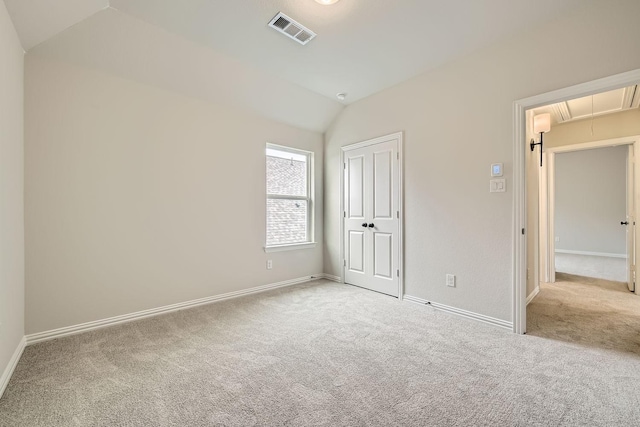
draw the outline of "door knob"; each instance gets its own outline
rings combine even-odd
[[[622,225],[627,225],[630,223],[628,221],[624,221],[624,222],[619,223]]]
[[[374,226],[374,224],[373,223],[369,223],[368,226],[369,228],[373,228]]]
[[[362,226],[363,227],[367,227],[367,223],[363,223]]]

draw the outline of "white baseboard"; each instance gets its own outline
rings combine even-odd
[[[146,310],[80,324],[51,330],[27,335],[26,338],[26,345],[31,345],[37,343],[77,334],[93,330],[137,320],[158,315],[208,304],[220,301],[258,293],[274,289],[290,286],[307,282],[314,280],[323,276],[322,274],[317,274],[271,284],[264,285],[242,290],[188,301]]]
[[[532,292],[527,298],[526,301],[526,305],[530,305],[528,304],[538,295],[540,291],[540,287],[538,286],[536,286],[536,287]]]
[[[325,274],[320,275],[322,276],[322,278],[339,283],[342,283],[342,281],[341,277],[325,273]]]
[[[454,314],[463,317],[502,328],[506,329],[513,330],[513,323],[511,322],[472,312],[448,306],[405,294],[403,298],[404,300],[422,305],[427,305],[439,310]]]
[[[26,340],[24,336],[20,341],[11,358],[0,379],[0,398],[1,398],[6,388],[17,365],[19,361],[26,346]]]
[[[623,258],[627,258],[627,254],[605,253],[600,252],[578,251],[572,250],[556,249],[554,253],[571,254],[580,255],[595,256],[602,257]]]

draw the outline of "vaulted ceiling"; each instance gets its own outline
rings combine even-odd
[[[128,78],[182,92],[189,95],[248,108],[273,119],[312,130],[324,131],[343,106],[520,32],[535,28],[594,0],[343,0],[331,6],[320,5],[313,0],[5,0],[24,47],[29,53],[100,69]],[[304,47],[269,28],[267,24],[280,10],[319,35]],[[335,97],[340,91],[349,94],[342,102]]]

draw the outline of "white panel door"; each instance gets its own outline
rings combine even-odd
[[[345,282],[397,297],[399,296],[399,182],[398,137],[394,136],[387,140],[363,147],[345,151],[344,160],[344,226]]]

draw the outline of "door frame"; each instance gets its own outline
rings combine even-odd
[[[513,106],[513,155],[514,183],[512,245],[512,288],[512,308],[513,332],[520,334],[526,333],[526,278],[527,248],[525,235],[527,220],[526,185],[526,171],[525,164],[528,148],[528,142],[526,138],[526,111],[538,107],[633,85],[640,85],[640,69],[634,70],[534,96],[514,101]],[[533,267],[539,270],[539,264]]]
[[[403,251],[404,245],[403,241],[404,227],[403,223],[404,213],[403,193],[404,193],[403,183],[404,167],[403,144],[403,131],[347,145],[341,147],[340,162],[344,167],[340,170],[340,211],[343,215],[340,219],[340,261],[343,264],[341,268],[340,282],[345,284],[345,269],[346,265],[344,237],[344,221],[346,214],[344,203],[345,161],[345,154],[349,151],[373,145],[395,139],[398,141],[398,189],[399,193],[398,208],[399,212],[398,225],[398,267],[399,271],[398,282],[398,299],[402,301],[404,294],[404,255]]]
[[[640,147],[640,134],[631,136],[574,144],[563,146],[549,148],[545,154],[546,160],[542,175],[546,173],[548,187],[540,187],[541,197],[546,203],[546,213],[542,203],[540,206],[541,210],[540,214],[541,218],[546,217],[548,234],[540,235],[543,244],[547,249],[547,255],[543,261],[543,267],[548,283],[555,283],[555,203],[555,178],[556,174],[555,159],[556,154],[602,148],[634,145],[634,154]],[[638,165],[635,163],[636,172],[633,198],[636,206],[638,206]],[[638,237],[638,228],[635,228],[636,240]]]

